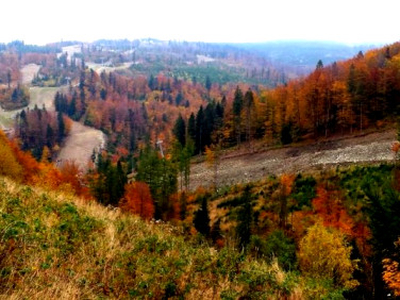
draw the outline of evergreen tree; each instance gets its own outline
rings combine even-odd
[[[243,94],[238,85],[235,91],[233,105],[233,112],[234,116],[240,116],[243,106]]]
[[[205,126],[205,120],[203,107],[201,106],[196,116],[195,138],[195,151],[198,155],[204,151],[204,146],[205,146],[204,142]]]
[[[176,97],[175,100],[176,106],[177,106],[181,105],[184,99],[184,98],[181,92],[179,92]]]
[[[221,220],[219,217],[216,222],[212,225],[210,232],[211,240],[212,238],[213,243],[214,243],[218,242],[216,241],[222,238],[222,233],[220,225],[221,225]]]
[[[238,240],[239,248],[244,249],[250,241],[251,233],[251,229],[253,221],[253,211],[251,203],[252,198],[251,195],[251,186],[247,185],[240,200],[242,203],[237,216],[237,220],[236,233]]]
[[[70,115],[73,119],[77,112],[76,109],[76,95],[74,94],[72,98],[70,103],[69,104],[67,113],[69,117]]]
[[[167,220],[168,216],[173,209],[172,204],[170,201],[170,196],[177,192],[177,170],[174,164],[169,160],[162,158],[161,161],[161,167],[160,188],[158,202],[158,212],[161,219]],[[157,212],[157,206],[156,208],[156,214]]]
[[[151,90],[155,90],[157,87],[157,81],[153,75],[151,74],[149,78],[148,85]]]
[[[224,106],[219,102],[218,102],[215,107],[215,127],[216,129],[220,129],[223,125],[224,110]]]
[[[91,183],[91,190],[98,202],[104,205],[108,205],[117,206],[120,200],[123,196],[125,191],[124,188],[127,181],[126,173],[124,171],[120,160],[116,166],[112,164],[110,158],[102,155],[98,155],[97,162],[97,176],[95,180]]]
[[[317,71],[318,69],[322,69],[323,68],[323,64],[322,60],[319,60],[317,63],[316,67]]]
[[[284,123],[281,130],[281,143],[284,145],[292,143],[293,139],[292,138],[292,126],[293,126],[292,122],[287,122],[289,123]]]
[[[210,219],[209,217],[207,196],[202,196],[199,200],[201,201],[201,205],[199,209],[196,212],[194,216],[194,225],[197,231],[202,234],[206,236],[208,236],[210,232]]]
[[[192,141],[196,141],[196,124],[195,117],[193,113],[191,113],[191,114],[188,121],[188,136]]]
[[[102,100],[105,100],[107,96],[107,92],[103,87],[100,92],[100,96]]]
[[[189,183],[190,175],[190,160],[193,154],[194,149],[193,142],[189,139],[184,147],[178,142],[175,143],[173,147],[173,160],[177,167],[179,172],[180,178],[180,190],[183,191],[183,187],[184,185],[187,191]]]
[[[237,140],[237,144],[239,145],[241,141],[241,114],[243,106],[243,94],[240,88],[237,86],[234,97],[233,106],[234,124]]]
[[[212,141],[211,137],[213,132],[215,128],[216,115],[215,114],[215,102],[210,102],[212,103],[209,103],[204,111],[204,116],[203,137],[203,143],[204,147],[206,146],[210,146]]]
[[[46,143],[47,147],[51,149],[54,145],[55,138],[54,135],[54,131],[50,125],[51,124],[47,124],[46,133]]]
[[[65,123],[64,122],[63,116],[61,112],[58,112],[57,117],[58,124],[58,128],[57,143],[60,144],[66,135]]]
[[[210,92],[212,85],[212,83],[210,78],[207,74],[205,82],[205,86],[208,91],[209,92]]]
[[[367,178],[366,175],[362,183],[362,188],[368,200],[369,205],[367,211],[369,218],[369,222],[372,233],[373,256],[372,261],[375,291],[375,299],[381,298],[385,294],[382,278],[382,260],[386,257],[390,257],[396,254],[395,243],[400,235],[400,193],[391,187],[392,183],[390,180],[384,180],[376,176]]]
[[[246,115],[246,130],[247,140],[251,145],[251,141],[252,135],[251,130],[252,112],[254,108],[254,97],[253,92],[249,89],[246,93],[244,97],[244,103]]]
[[[164,158],[160,159],[157,152],[153,149],[147,146],[140,156],[137,168],[137,174],[136,178],[138,181],[142,181],[148,184],[155,204],[155,219],[166,219],[172,207],[169,199],[172,194],[176,193],[177,189],[177,170],[171,161]]]
[[[221,101],[221,104],[224,109],[225,108],[227,104],[226,96],[224,94]]]
[[[173,132],[176,138],[182,147],[184,147],[186,143],[186,125],[184,120],[181,115],[180,113],[173,129]]]
[[[194,151],[194,146],[193,141],[189,139],[186,144],[185,148],[183,149],[181,161],[182,161],[183,170],[184,178],[184,182],[186,190],[190,189],[189,188],[190,178],[190,160],[193,155]]]

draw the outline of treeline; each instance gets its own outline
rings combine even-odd
[[[112,72],[107,74],[104,72],[99,75],[91,69],[80,73],[80,80],[78,86],[72,89],[66,94],[57,94],[55,98],[56,110],[66,114],[75,120],[79,120],[106,133],[108,138],[108,150],[114,153],[123,151],[134,152],[140,143],[143,147],[149,141],[154,144],[159,139],[165,140],[166,145],[172,145],[172,128],[179,113],[188,115],[205,102],[208,92],[201,84],[194,85],[188,82],[166,77],[161,74],[157,76],[129,78]]]
[[[29,97],[29,92],[26,88],[19,85],[19,84],[14,88],[8,88],[0,90],[0,105],[3,109],[8,110],[12,110],[21,108],[27,106],[29,103],[30,95]]]
[[[52,154],[55,154],[59,150],[64,138],[67,136],[67,125],[61,113],[48,112],[45,107],[39,109],[36,105],[33,109],[22,110],[16,117],[15,126],[15,136],[21,141],[21,149],[25,151],[29,150],[37,160],[43,159],[47,161],[52,159]]]
[[[71,57],[68,57],[67,53],[61,53],[60,55],[52,54],[43,55],[31,53],[23,56],[24,63],[34,63],[40,65],[41,67],[39,71],[32,80],[32,84],[38,86],[52,86],[50,87],[65,85],[69,85],[79,80],[80,72],[85,69],[85,62],[83,57],[75,55]]]
[[[222,124],[216,128],[203,130],[201,134],[206,132],[207,138],[202,138],[202,147],[220,143],[225,147],[239,145],[244,141],[250,144],[253,140],[262,138],[270,144],[287,144],[306,138],[316,139],[336,135],[351,134],[371,128],[376,129],[388,122],[392,124],[399,112],[400,96],[400,66],[398,62],[400,55],[400,44],[396,43],[383,49],[370,51],[364,54],[360,52],[355,58],[342,62],[334,63],[326,67],[319,61],[315,71],[304,79],[292,81],[274,89],[267,89],[260,87],[237,87],[233,94],[231,89],[218,97],[224,100],[224,112]],[[203,121],[200,119],[194,123],[201,127]],[[189,128],[189,121],[193,123],[193,118],[184,124]],[[203,114],[202,107],[196,114]],[[195,139],[200,139],[199,131]],[[210,141],[209,136],[215,137]],[[186,135],[191,136],[189,130]]]
[[[78,86],[71,88],[69,93],[56,99],[57,109],[75,119],[102,130],[109,136],[109,151],[126,150],[133,152],[139,144],[145,145],[147,140],[153,144],[160,139],[170,146],[173,144],[172,130],[179,115],[184,119],[187,130],[193,123],[193,117],[197,118],[197,129],[186,133],[186,137],[192,139],[195,144],[195,154],[204,151],[204,146],[219,143],[224,147],[239,145],[245,141],[251,144],[253,140],[262,138],[273,144],[280,143],[285,144],[311,137],[315,139],[332,135],[353,133],[380,126],[397,114],[400,88],[398,82],[398,61],[399,44],[394,44],[383,49],[360,53],[351,60],[334,63],[326,67],[319,61],[315,71],[304,79],[291,81],[274,89],[243,84],[233,84],[219,85],[207,77],[204,83],[199,83],[194,80],[183,80],[160,73],[156,75],[129,77],[115,72],[98,74],[92,70],[80,70]],[[223,115],[221,120],[220,112],[213,112],[212,105],[218,106],[223,104]]]
[[[288,126],[290,135],[295,139],[310,133],[316,138],[336,134],[352,133],[356,131],[361,132],[369,127],[376,128],[380,123],[398,115],[400,99],[399,68],[398,62],[400,49],[400,42],[378,50],[369,51],[364,55],[361,51],[357,56],[350,60],[334,63],[325,67],[320,60],[314,72],[302,80],[293,81],[284,86],[261,93],[260,98],[265,103],[265,120],[267,137],[278,137]]]

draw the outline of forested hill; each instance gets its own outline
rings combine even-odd
[[[222,155],[246,149],[250,154],[259,149],[285,146],[294,156],[298,154],[292,144],[303,146],[327,139],[389,129],[392,138],[399,112],[400,96],[400,43],[356,54],[351,59],[328,64],[319,59],[310,75],[272,87],[254,82],[220,81],[213,77],[212,56],[193,52],[192,58],[203,60],[194,64],[196,77],[189,72],[179,74],[163,65],[158,69],[147,70],[166,60],[156,55],[154,41],[150,40],[140,48],[150,56],[142,56],[137,49],[114,50],[106,46],[65,45],[60,53],[30,52],[17,42],[18,49],[7,49],[0,54],[0,103],[5,110],[23,107],[10,121],[8,111],[0,111],[1,121],[15,126],[9,137],[0,132],[0,176],[9,178],[0,180],[0,296],[17,298],[96,297],[125,298],[130,297],[157,298],[180,297],[196,298],[200,295],[210,298],[346,298],[357,299],[382,298],[390,293],[399,296],[398,250],[400,231],[399,142],[392,145],[393,162],[377,166],[355,166],[296,174],[271,175],[245,185],[219,186],[217,178]],[[71,131],[71,119],[102,131],[107,137],[107,144],[93,153],[85,174],[71,161],[53,164]],[[55,87],[54,110],[43,107],[26,108],[32,90],[22,85],[20,68],[28,64],[35,64],[33,82],[37,89]],[[189,190],[192,161],[205,159],[214,176],[214,187]],[[140,215],[142,221],[128,214]]]
[[[367,51],[380,46],[374,45],[347,45],[333,42],[313,41],[274,41],[276,42],[257,43],[243,44],[239,46],[258,55],[267,58],[272,62],[281,64],[287,66],[291,66],[294,73],[298,75],[305,75],[313,71],[318,60],[322,60],[326,64],[349,59],[355,55],[360,51],[366,52]]]
[[[162,41],[151,39],[133,41],[123,40],[118,41],[108,40],[102,40],[92,43],[97,47],[104,50],[121,51],[132,54],[132,60],[140,64],[132,68],[133,73],[155,74],[159,72],[169,72],[171,76],[185,77],[191,81],[194,77],[199,82],[205,82],[206,76],[210,77],[212,81],[222,84],[233,81],[254,84],[262,84],[272,87],[277,84],[286,82],[291,79],[308,74],[313,71],[317,61],[321,59],[327,64],[337,61],[349,59],[361,51],[372,49],[374,45],[357,45],[351,46],[332,42],[304,41],[279,41],[260,43],[253,43],[245,44],[241,43],[231,44],[194,42]],[[100,58],[96,62],[101,63]]]

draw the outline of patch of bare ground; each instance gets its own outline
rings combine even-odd
[[[300,146],[293,146],[276,149],[263,150],[258,152],[251,153],[247,152],[234,152],[222,157],[218,171],[218,186],[222,186],[257,181],[270,175],[279,175],[285,173],[295,173],[314,170],[320,170],[334,166],[354,164],[370,164],[389,161],[393,160],[393,154],[390,147],[396,138],[396,134],[395,130],[387,130],[389,131],[371,133],[357,136],[338,139],[332,139],[308,145]],[[192,164],[190,181],[190,189],[194,189],[200,186],[207,187],[213,185],[213,172],[205,162],[201,162]]]
[[[99,130],[86,126],[85,126],[78,122],[72,122],[71,129],[68,136],[65,141],[65,144],[62,148],[58,156],[57,162],[59,165],[66,161],[73,161],[77,164],[81,171],[86,171],[94,149],[98,150],[105,147],[105,137],[103,133]]]
[[[120,65],[116,66],[112,66],[105,64],[98,64],[89,62],[85,64],[89,67],[87,68],[93,69],[96,73],[100,75],[103,72],[108,73],[129,68],[132,64],[133,63],[124,63]]]
[[[29,64],[24,66],[20,69],[20,70],[22,77],[21,83],[24,85],[28,85],[31,84],[31,83],[34,78],[34,77],[39,71],[41,67],[40,65],[34,64]]]
[[[55,111],[54,103],[54,99],[57,92],[58,91],[62,90],[64,88],[52,87],[31,87],[30,90],[30,99],[29,108],[32,109],[36,106],[35,105],[39,108],[45,107],[47,111]]]

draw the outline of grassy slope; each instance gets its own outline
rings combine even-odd
[[[269,265],[263,262],[248,259],[238,252],[228,248],[218,251],[209,247],[199,239],[189,239],[180,234],[177,228],[167,224],[155,224],[147,223],[133,216],[128,216],[62,193],[46,192],[40,189],[19,185],[5,178],[0,178],[0,298],[15,299],[23,298],[36,299],[52,299],[57,298],[68,299],[119,298],[165,298],[170,297],[196,299],[224,298],[226,299],[247,296],[251,298],[282,298],[290,294],[296,298],[302,298],[297,275],[281,271],[277,264]]]

